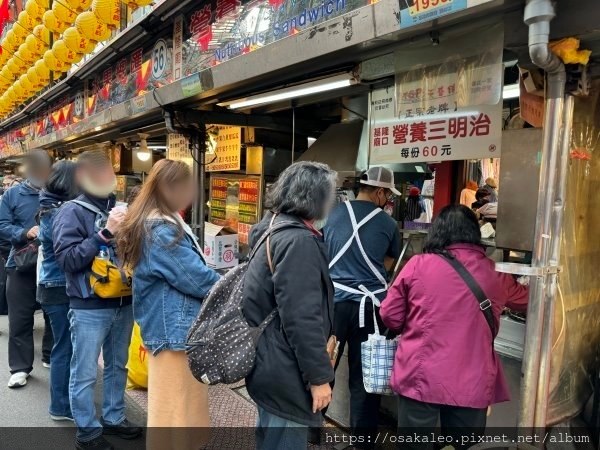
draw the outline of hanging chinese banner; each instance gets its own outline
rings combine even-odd
[[[412,70],[396,72],[396,86],[372,92],[371,105],[370,160],[371,164],[431,162],[499,157],[503,122],[502,115],[502,44],[503,34],[491,29],[480,36],[486,43],[482,51],[469,45],[458,45],[465,37],[458,37],[456,46],[449,45],[456,53],[452,55],[442,53],[435,49],[396,54],[396,61],[429,60],[433,64]]]

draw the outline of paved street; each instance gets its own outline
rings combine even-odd
[[[49,399],[49,370],[43,367],[41,361],[41,344],[44,322],[41,314],[37,314],[35,324],[36,357],[35,366],[27,385],[23,388],[14,390],[6,387],[9,376],[7,360],[8,330],[7,316],[0,316],[0,414],[0,450],[65,449],[73,448],[74,429],[72,424],[63,422],[55,422],[49,418],[47,411]],[[210,387],[209,394],[211,425],[210,441],[206,449],[254,449],[254,426],[256,422],[256,408],[248,396],[242,383],[228,386],[220,385]],[[147,393],[143,391],[126,391],[127,417],[136,423],[145,424],[145,411],[147,407]],[[109,438],[117,450],[140,450],[145,448],[145,440],[126,441]],[[314,449],[318,448],[331,449],[330,446],[309,446]],[[327,430],[338,433],[338,430],[330,426]],[[97,388],[97,405],[101,390]]]

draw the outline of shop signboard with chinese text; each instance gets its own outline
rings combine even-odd
[[[458,107],[447,102],[429,103],[427,107],[406,108],[400,117],[394,115],[394,89],[381,89],[373,92],[372,98],[373,118],[371,133],[371,164],[431,162],[466,159],[495,158],[500,157],[500,148],[502,125],[502,104],[488,105],[484,104],[470,107]]]
[[[208,130],[212,127],[217,127],[218,131],[216,135],[216,148],[212,151],[207,151],[206,157],[207,163],[206,172],[225,171],[231,171],[240,170],[241,166],[242,127],[215,125],[207,125]]]
[[[396,51],[397,68],[403,60],[419,58],[423,61],[445,61],[406,71],[397,71],[395,86],[374,91],[371,99],[370,160],[371,164],[432,162],[454,160],[496,158],[500,156],[501,136],[503,123],[502,112],[502,94],[503,74],[502,53],[503,35],[492,28],[482,32],[481,39],[488,44],[482,48],[473,47],[467,37],[460,38],[469,45],[456,44],[453,48],[455,55],[440,52],[414,49]]]
[[[240,242],[247,244],[250,228],[259,221],[261,204],[261,178],[250,176],[244,177],[211,175],[210,182],[210,212],[209,221],[217,225],[229,227],[238,232]]]
[[[172,40],[159,39],[150,47],[145,49],[140,47],[136,49],[128,55],[120,59],[113,65],[106,68],[95,77],[88,81],[87,115],[93,115],[115,105],[171,83],[173,79],[172,48]]]
[[[167,143],[167,158],[173,160],[179,161],[183,161],[191,167],[193,166],[193,161],[189,147],[189,142],[185,135],[181,134],[173,133],[169,133]]]
[[[492,1],[490,0],[400,0],[400,28],[408,28],[423,23],[432,21],[446,15],[460,11],[465,9]]]
[[[370,0],[257,0],[251,1],[229,0],[215,0],[200,7],[184,20],[182,30],[178,25],[174,26],[175,58],[181,58],[181,62],[176,62],[176,71],[181,70],[181,78],[250,52],[351,11],[370,4]]]

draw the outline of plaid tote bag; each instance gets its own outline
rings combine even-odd
[[[376,329],[375,334],[370,334],[368,340],[361,343],[361,351],[362,373],[365,390],[369,393],[385,395],[395,395],[390,386],[390,381],[394,359],[397,347],[397,339],[389,340],[384,336],[379,334]]]

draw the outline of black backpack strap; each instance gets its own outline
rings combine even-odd
[[[488,297],[487,297],[478,283],[460,261],[450,255],[440,254],[440,256],[448,262],[452,266],[465,282],[476,298],[479,308],[483,314],[492,334],[492,343],[495,338],[497,332],[494,319],[491,302]]]

